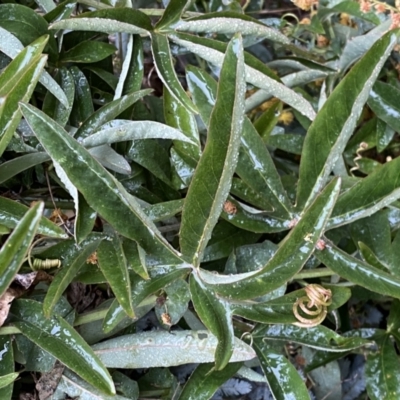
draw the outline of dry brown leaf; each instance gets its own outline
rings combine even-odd
[[[12,302],[15,297],[15,293],[14,290],[9,288],[6,291],[0,298],[0,327],[3,325],[8,316],[10,307]]]
[[[52,370],[46,373],[43,373],[40,378],[37,382],[35,387],[38,393],[39,400],[45,400],[49,398],[55,391],[58,385],[63,373],[64,369],[63,365],[57,361],[54,366]]]

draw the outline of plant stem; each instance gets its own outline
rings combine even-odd
[[[333,271],[327,268],[317,268],[319,269],[301,271],[301,272],[295,275],[292,279],[293,280],[300,280],[304,279],[322,277],[336,275]]]

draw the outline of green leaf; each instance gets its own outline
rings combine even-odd
[[[299,373],[286,357],[280,354],[274,353],[270,346],[261,339],[253,341],[253,345],[265,375],[274,399],[279,400],[293,399],[300,400],[309,400],[310,398],[305,383]]]
[[[259,234],[253,233],[239,229],[225,221],[220,220],[215,227],[208,245],[205,250],[204,255],[203,262],[207,262],[224,258],[226,258],[238,247],[248,244],[255,243],[262,236]]]
[[[74,62],[75,63],[94,63],[104,59],[109,56],[113,54],[116,50],[115,46],[105,43],[97,41],[86,41],[78,44],[74,47],[68,51],[62,54],[60,61],[64,63]]]
[[[374,214],[370,217],[359,220],[351,224],[350,229],[351,235],[355,243],[360,242],[364,243],[359,247],[369,248],[369,253],[372,251],[375,255],[386,268],[395,271],[398,264],[393,253],[391,231],[389,220],[389,210],[382,210]],[[379,226],[379,230],[375,228]]]
[[[221,72],[216,103],[211,116],[207,141],[204,151],[189,187],[182,214],[182,220],[180,234],[181,251],[194,265],[198,265],[202,259],[205,248],[211,236],[213,228],[217,222],[230,187],[233,174],[235,170],[240,142],[240,136],[242,128],[244,105],[244,83],[243,56],[241,39],[235,37],[229,44]]]
[[[89,66],[85,66],[83,69],[88,70],[96,75],[108,85],[111,89],[116,90],[117,85],[119,81],[118,77],[114,75],[114,74],[103,69],[98,67]],[[120,98],[121,96],[117,97]],[[114,100],[116,99],[115,97]]]
[[[385,334],[380,338],[374,338],[380,348],[375,352],[368,353],[365,369],[367,392],[371,400],[390,399],[396,399],[400,394],[400,368],[398,356],[392,342],[391,338],[389,334]]]
[[[186,156],[194,167],[196,166],[201,154],[201,148],[198,129],[195,116],[190,112],[178,101],[171,95],[169,91],[165,91],[163,94],[164,106],[164,114],[166,123],[170,126],[182,132],[189,139],[194,143],[192,144],[184,143],[175,139],[174,144],[174,150],[178,153]]]
[[[364,346],[373,344],[373,342],[357,337],[344,337],[329,329],[321,325],[315,327],[303,328],[291,325],[278,324],[276,325],[267,326],[261,325],[253,331],[253,336],[254,340],[273,341],[289,341],[307,346],[318,350],[322,350],[328,352],[348,352],[346,351],[357,349]]]
[[[13,302],[11,313],[18,320],[13,323],[17,328],[21,330],[22,334],[46,351],[54,356],[89,383],[107,394],[115,394],[115,390],[113,382],[107,370],[102,363],[89,346],[80,336],[61,316],[57,315],[47,318],[43,313],[41,303],[32,300],[24,299],[19,299]]]
[[[381,153],[385,150],[392,140],[395,134],[395,130],[381,119],[377,119],[376,130],[376,135],[377,151]]]
[[[198,331],[182,330],[171,333],[167,331],[153,331],[121,336],[113,339],[107,340],[92,347],[94,351],[102,361],[109,368],[144,368],[165,367],[181,365],[189,363],[209,363],[214,362],[214,356],[217,345],[217,339],[207,331]],[[251,347],[236,337],[231,363],[249,360],[254,358],[255,354]]]
[[[399,304],[400,306],[400,301],[396,299],[394,299],[391,305],[389,316],[387,322],[387,332],[395,337],[396,341],[400,341],[400,309]]]
[[[103,273],[117,300],[128,316],[132,318],[134,317],[134,312],[131,299],[131,290],[126,258],[123,251],[122,244],[117,234],[114,232],[109,240],[103,241],[100,245],[97,252],[99,268]]]
[[[359,260],[340,249],[327,240],[327,245],[324,250],[316,252],[316,257],[329,268],[334,272],[343,278],[377,293],[384,295],[388,295],[396,298],[400,298],[400,278],[378,269]]]
[[[248,118],[245,118],[242,138],[237,169],[238,175],[251,187],[257,192],[261,193],[273,207],[275,216],[288,220],[292,218],[293,212],[293,207],[282,184],[280,177],[277,171],[270,154],[263,141]]]
[[[181,200],[174,200],[166,202],[150,205],[145,208],[144,211],[146,214],[152,221],[156,222],[171,218],[172,217],[181,212],[183,206],[184,200],[180,199]]]
[[[8,180],[21,172],[26,170],[32,167],[42,163],[50,160],[50,157],[44,152],[40,152],[36,153],[30,153],[13,159],[5,162],[0,165],[0,184]]]
[[[273,205],[275,214],[284,217],[290,217],[293,208],[282,185],[279,175],[275,167],[271,157],[265,145],[249,119],[245,117],[241,139],[241,144],[236,172],[245,182],[265,199]],[[209,125],[209,117],[214,104],[217,90],[217,85],[214,79],[202,70],[194,67],[187,67],[187,81],[195,103],[205,124]]]
[[[265,266],[259,270],[235,275],[224,276],[211,273],[201,269],[200,275],[206,283],[213,285],[215,291],[220,294],[231,299],[243,300],[247,299],[251,299],[268,293],[290,280],[304,265],[313,252],[316,244],[323,233],[326,223],[335,203],[340,187],[340,180],[333,180],[302,215],[296,225],[280,244],[279,248],[271,259],[267,262]]]
[[[0,338],[0,352],[1,356],[0,371],[0,375],[8,375],[14,373],[15,364],[14,359],[12,340],[11,335],[2,335]],[[13,386],[14,385],[10,384],[0,389],[0,398],[7,400],[11,400],[12,396]]]
[[[14,59],[0,74],[0,96],[4,97],[9,95],[19,82],[28,72],[32,66],[32,64],[37,64],[41,58],[43,50],[48,40],[48,36],[44,36],[20,51]]]
[[[70,17],[75,8],[75,4],[74,0],[65,0],[60,2],[59,2],[57,6],[50,11],[49,11],[43,16],[45,20],[49,23],[56,20],[60,20],[65,19]],[[46,1],[48,0],[43,0]]]
[[[189,284],[183,279],[178,279],[166,286],[163,291],[165,292],[165,304],[157,304],[155,308],[155,312],[160,322],[168,327],[168,325],[176,325],[180,320],[187,310],[190,299]],[[162,318],[164,313],[168,313],[170,320],[166,325]]]
[[[265,324],[275,324],[279,323],[284,324],[292,324],[298,321],[293,313],[293,307],[296,301],[300,298],[306,296],[305,290],[301,289],[280,297],[268,301],[262,302],[247,301],[245,302],[231,302],[231,307],[233,315],[238,315],[247,319]],[[350,289],[341,287],[331,286],[325,286],[332,291],[332,303],[328,308],[328,312],[337,309],[348,301],[351,295]]]
[[[371,87],[377,78],[381,69],[396,43],[397,36],[391,31],[378,40],[362,59],[342,80],[327,100],[309,129],[305,139],[300,166],[300,172],[297,195],[297,206],[300,210],[306,205],[310,204],[327,182],[334,166],[344,149],[356,126],[359,117],[368,98]],[[342,98],[346,98],[345,103]]]
[[[135,309],[145,298],[156,292],[177,279],[181,278],[188,273],[188,269],[178,269],[166,271],[166,267],[164,266],[161,268],[152,267],[151,272],[151,278],[146,280],[145,279],[141,279],[136,276],[131,281],[131,294],[132,304]],[[126,315],[121,305],[115,300],[110,307],[104,319],[103,326],[104,333],[110,332]]]
[[[0,389],[2,389],[6,387],[12,383],[18,378],[19,374],[20,373],[11,373],[6,375],[0,376]]]
[[[165,28],[171,27],[178,22],[184,10],[188,0],[170,0],[163,14],[161,19],[157,23],[155,29],[161,32]]]
[[[264,196],[257,191],[250,187],[248,183],[236,177],[233,177],[232,182],[230,193],[237,198],[244,201],[244,202],[256,207],[259,209],[264,210],[271,212],[273,211],[272,205],[266,200]]]
[[[48,289],[43,302],[43,311],[46,318],[49,318],[53,312],[54,308],[65,290],[75,277],[84,263],[85,263],[91,254],[96,251],[96,250],[103,238],[92,236],[79,245],[79,249],[76,245],[65,255],[61,253],[62,257],[62,268],[55,276]]]
[[[223,370],[228,363],[233,353],[234,341],[234,336],[231,311],[228,303],[223,299],[218,298],[213,290],[205,286],[194,271],[190,278],[190,290],[194,307],[199,317],[204,324],[218,340],[218,344],[215,353],[215,370]]]
[[[76,132],[75,137],[84,139],[97,131],[100,127],[108,122],[112,121],[125,110],[140,99],[152,92],[151,88],[131,93],[109,103],[105,105],[89,115],[87,119],[83,123]],[[95,144],[95,147],[106,142],[98,144]]]
[[[8,31],[0,27],[0,34],[2,38],[0,42],[0,50],[9,57],[13,59],[15,58],[24,50],[24,46],[21,41]],[[43,70],[39,79],[40,83],[44,85],[48,91],[58,98],[61,103],[66,107],[70,106],[66,95],[63,90],[50,74]],[[43,33],[43,34],[47,34],[47,27]],[[31,40],[27,42],[31,44]]]
[[[76,219],[74,229],[75,227],[75,233],[76,241],[79,245],[92,231],[97,217],[97,213],[89,206],[82,194],[78,193],[78,208],[76,214]]]
[[[134,39],[133,41],[134,35],[129,35],[125,34],[124,39],[128,36],[127,42],[123,42],[126,47],[124,50],[125,55],[123,59],[121,70],[118,78],[113,74],[108,72],[101,69],[95,69],[98,70],[98,74],[100,77],[100,70],[102,75],[102,79],[106,81],[110,87],[115,90],[113,100],[116,100],[122,97],[125,82],[131,70],[132,64],[133,49]],[[118,42],[122,40],[122,36],[118,34]],[[122,57],[122,50],[119,55]]]
[[[97,388],[89,384],[80,378],[70,370],[65,369],[58,385],[55,393],[50,397],[57,398],[77,398],[80,400],[131,400],[133,397],[126,397],[119,395],[105,395],[103,391],[98,390]],[[117,388],[118,386],[118,393],[120,388],[117,381],[114,381]]]
[[[41,15],[30,8],[26,6],[18,4],[0,4],[0,26],[12,34],[14,34],[22,43],[25,46],[47,33],[47,23]]]
[[[323,8],[318,11],[317,15],[318,19],[325,20],[331,15],[335,13],[345,13],[364,20],[369,21],[376,25],[380,24],[380,19],[372,10],[368,12],[361,11],[359,6],[356,2],[350,1],[343,1],[330,8]]]
[[[123,94],[128,94],[140,90],[142,84],[144,73],[144,68],[143,45],[140,35],[133,35],[133,44],[132,53],[128,69],[124,83]]]
[[[398,171],[400,167],[400,159],[396,158],[382,166],[366,177],[359,180],[356,184],[340,195],[333,211],[332,216],[328,224],[328,229],[330,229],[347,224],[359,219],[370,216],[386,206],[392,203],[400,197],[400,183],[398,179]]]
[[[198,111],[182,87],[176,74],[167,37],[163,35],[152,32],[151,39],[152,46],[151,47],[154,60],[154,65],[159,77],[172,96],[191,112],[196,113]]]
[[[115,120],[110,123],[102,126],[102,129],[80,141],[84,147],[92,147],[124,141],[144,139],[170,139],[179,141],[183,141],[187,143],[192,143],[192,140],[178,130],[161,123],[153,121],[137,121]]]
[[[130,268],[144,280],[150,279],[146,266],[145,261],[145,254],[144,250],[139,247],[137,243],[128,239],[125,239],[122,244],[124,252],[125,257],[129,268]]]
[[[299,155],[303,154],[302,153],[302,149],[304,141],[304,136],[297,134],[276,134],[278,135],[273,135],[269,137],[267,142],[269,146],[274,147],[287,152]]]
[[[109,34],[123,32],[133,34],[142,34],[147,35],[152,29],[151,21],[149,17],[140,11],[130,8],[114,8],[112,9],[108,9],[84,13],[75,18],[62,20],[54,23],[49,26],[49,29],[57,29],[87,31],[104,32]]]
[[[25,256],[28,251],[36,232],[44,207],[43,203],[38,203],[30,209],[29,209],[2,247],[0,251],[0,296],[5,292],[24,261]]]
[[[17,202],[0,196],[0,223],[5,226],[13,230],[20,222],[29,208]],[[39,234],[55,238],[65,239],[67,236],[63,230],[55,224],[46,218],[42,216],[37,230],[38,234]]]
[[[47,92],[44,100],[43,107],[42,111],[44,112],[58,123],[63,126],[67,124],[72,108],[74,100],[75,92],[75,87],[73,78],[71,74],[65,67],[59,69],[59,73],[56,77],[60,84],[61,89],[64,91],[69,106],[67,107],[64,106],[62,101],[57,97],[49,91]]]
[[[151,172],[158,179],[170,187],[172,187],[171,178],[171,165],[168,152],[166,146],[164,146],[159,141],[153,140],[137,140],[131,144],[128,154],[129,159],[140,165]],[[167,199],[175,199],[179,197],[178,193],[174,191],[170,197],[170,190],[163,186],[157,194],[158,198]],[[149,179],[157,186],[156,181],[153,177]],[[158,190],[153,186],[152,191]]]
[[[289,220],[282,220],[272,217],[266,213],[249,207],[239,203],[232,198],[229,198],[224,204],[224,209],[221,215],[222,218],[235,226],[248,231],[260,233],[270,233],[288,230],[290,222]]]
[[[122,235],[137,241],[148,253],[160,256],[164,255],[180,263],[180,259],[175,250],[171,247],[151,221],[147,217],[135,199],[129,195],[120,183],[97,162],[92,158],[90,154],[61,127],[36,108],[26,104],[21,104],[24,116],[41,143],[53,160],[58,163],[71,181],[83,195],[90,206],[110,223]],[[83,168],[86,174],[81,174]]]
[[[377,81],[369,93],[369,97],[368,104],[377,117],[384,121],[396,131],[400,131],[400,107],[398,103],[398,99],[400,95],[400,90],[392,85],[383,82]]]
[[[81,70],[78,67],[74,66],[69,70],[74,79],[75,85],[75,99],[71,116],[71,123],[77,126],[81,126],[84,121],[89,118],[94,114],[94,110],[90,88],[89,84],[85,76]]]
[[[208,13],[199,17],[195,17],[180,23],[178,25],[175,29],[182,31],[198,33],[206,33],[231,34],[240,33],[243,35],[255,36],[258,40],[263,39],[268,39],[281,44],[288,44],[290,43],[288,38],[277,30],[268,27],[256,19],[246,15],[228,11],[222,12]]]
[[[131,168],[128,161],[125,158],[125,157],[116,152],[111,146],[107,145],[101,145],[89,149],[88,151],[91,156],[96,160],[104,167],[111,170],[121,174],[127,175],[131,174]]]
[[[16,129],[21,118],[21,114],[18,106],[18,102],[23,101],[28,101],[30,98],[46,62],[47,58],[41,54],[48,40],[47,36],[39,39],[31,45],[26,47],[7,67],[0,76],[0,155],[3,153]]]
[[[232,363],[228,365],[222,370],[215,370],[214,364],[204,363],[206,364],[200,364],[190,376],[190,377],[185,384],[179,396],[178,400],[189,400],[193,399],[200,400],[206,400],[210,399],[220,386],[230,378],[238,371],[242,364],[243,363]]]
[[[251,66],[246,57],[245,74],[246,81],[259,88],[267,91],[272,95],[280,99],[304,115],[312,121],[315,117],[315,112],[310,103],[294,91],[290,89],[267,74],[264,70],[260,71],[259,65]],[[212,47],[214,41],[209,39],[200,38],[192,35],[178,34],[169,36],[174,42],[220,68],[223,62],[223,53],[219,50]]]

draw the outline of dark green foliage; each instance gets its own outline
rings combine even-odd
[[[254,0],[238,2],[170,0],[163,10],[151,2],[63,1],[40,0],[18,4],[0,3],[0,295],[0,399],[16,399],[26,391],[40,398],[126,399],[153,398],[189,400],[252,395],[264,384],[265,398],[288,399],[332,399],[349,392],[347,383],[361,376],[346,398],[396,399],[400,397],[399,336],[400,263],[400,190],[399,165],[400,93],[397,45],[399,32],[387,13],[362,12],[356,1],[321,1],[308,23],[297,23],[292,14],[264,20],[258,14],[269,2]]]

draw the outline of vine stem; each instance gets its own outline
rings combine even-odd
[[[311,278],[323,277],[335,275],[337,274],[328,268],[319,268],[317,269],[311,270],[307,270],[300,272],[293,277],[292,280],[301,280]]]

